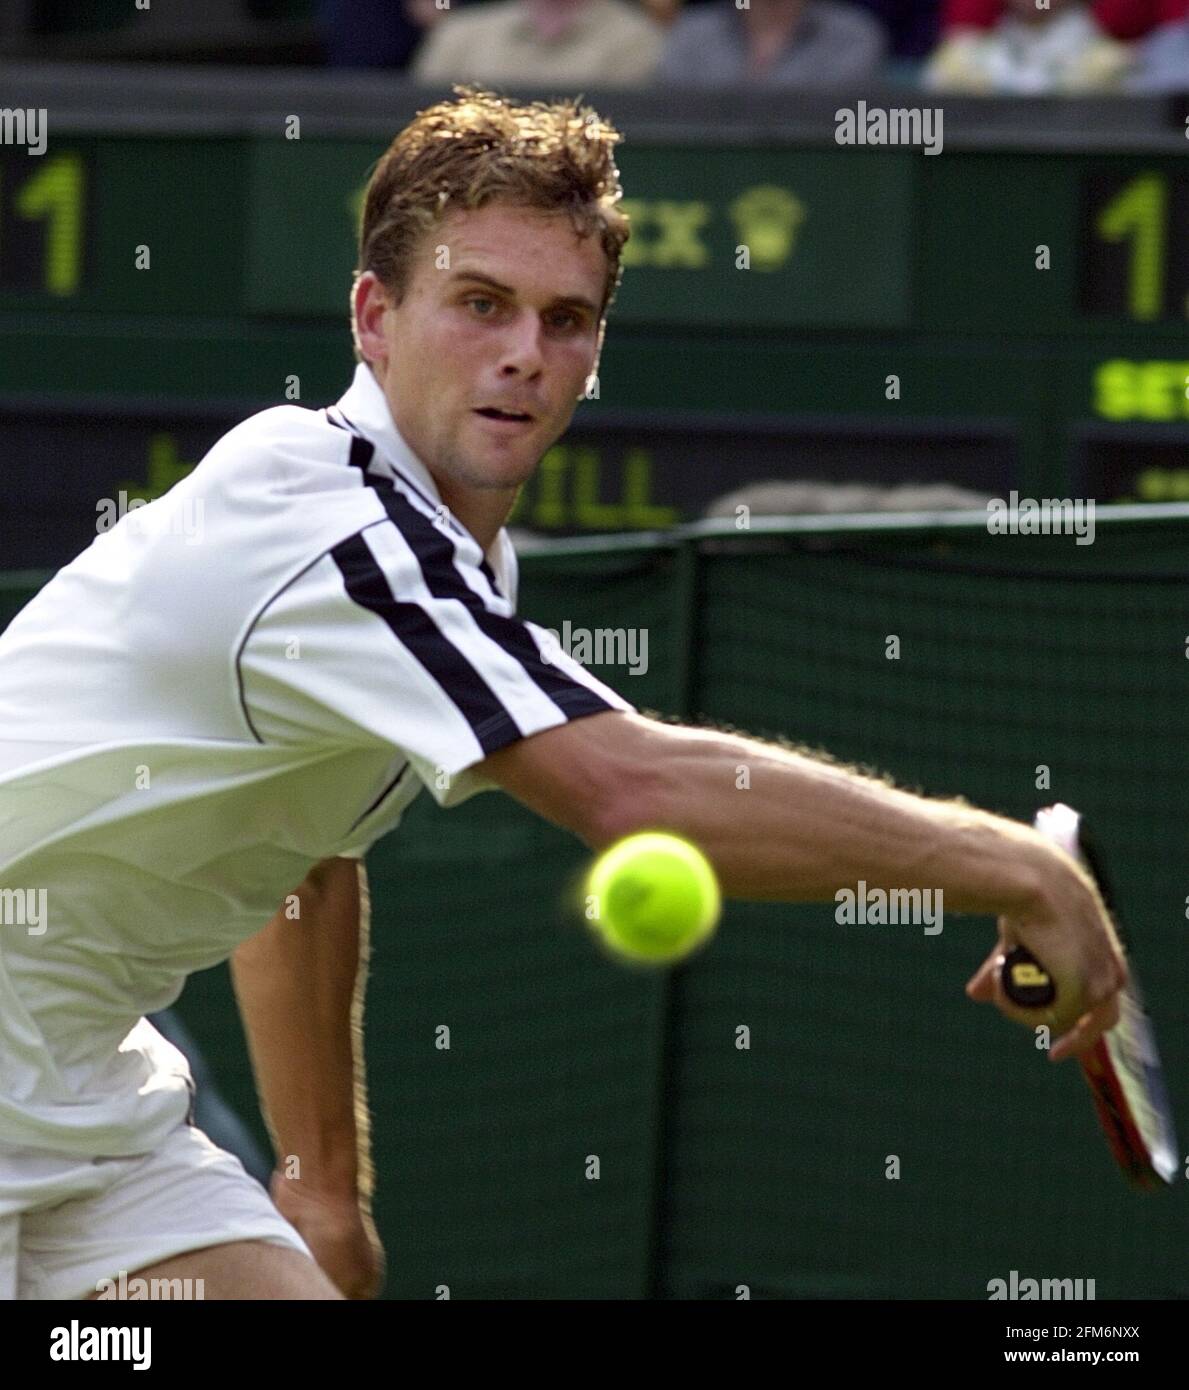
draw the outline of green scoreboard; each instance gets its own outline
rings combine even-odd
[[[698,515],[711,499],[746,484],[785,477],[823,481],[954,482],[981,490],[1155,501],[1189,498],[1189,145],[1159,124],[1122,142],[1108,127],[1028,139],[1028,103],[1020,104],[1002,141],[956,137],[936,158],[916,149],[837,146],[825,121],[727,139],[679,118],[625,127],[619,161],[633,230],[597,387],[519,502],[516,521],[553,532],[653,527]],[[365,133],[325,133],[327,123],[255,116],[214,132],[147,115],[108,131],[80,117],[58,123],[42,156],[0,145],[0,427],[8,486],[0,496],[0,534],[10,548],[35,474],[52,451],[66,510],[123,482],[149,496],[194,464],[217,433],[251,410],[286,401],[322,406],[342,394],[352,369],[347,310],[362,191],[370,169],[411,109]],[[614,97],[600,104],[616,120]]]
[[[962,153],[934,162],[912,151],[643,148],[619,156],[633,233],[623,258],[628,273],[615,312],[616,325],[731,328],[848,328],[1090,334],[1137,327],[1184,328],[1189,320],[1189,169],[1182,158]],[[6,310],[208,315],[214,313],[330,319],[343,317],[365,175],[385,146],[376,141],[123,138],[63,139],[41,158],[0,146],[0,305]]]
[[[634,233],[623,258],[628,272],[615,311],[616,326],[914,330],[1093,334],[1139,328],[1184,330],[1189,320],[1189,172],[1184,157],[1044,156],[1017,153],[957,154],[936,162],[911,151],[672,148],[625,149],[619,159]],[[21,310],[341,319],[344,315],[365,175],[385,146],[377,141],[123,138],[63,139],[41,158],[0,146],[0,307]]]

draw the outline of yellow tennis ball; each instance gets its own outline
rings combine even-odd
[[[721,895],[713,867],[697,847],[679,836],[662,832],[644,832],[629,836],[607,849],[592,865],[586,881],[586,916],[591,927],[612,952],[629,960],[667,965],[687,957],[713,933],[721,913]]]

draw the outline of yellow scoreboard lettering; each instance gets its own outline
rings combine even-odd
[[[652,481],[652,457],[646,450],[637,447],[630,450],[625,457],[623,465],[623,488],[625,521],[629,527],[643,529],[662,529],[676,524],[679,519],[678,509],[668,506],[655,505],[650,501]]]
[[[574,448],[574,521],[581,528],[591,530],[617,530],[623,525],[622,510],[618,505],[609,505],[599,502],[600,456],[595,450],[587,446]]]
[[[623,250],[622,261],[625,266],[648,266],[667,269],[703,269],[710,264],[710,254],[700,238],[701,231],[710,220],[712,209],[708,203],[697,201],[622,199],[620,205],[631,221],[632,235]],[[646,227],[651,231],[647,241],[642,234]]]
[[[1099,365],[1095,370],[1093,384],[1093,406],[1096,416],[1113,421],[1137,420],[1158,422],[1177,421],[1189,418],[1189,396],[1186,392],[1186,380],[1189,375],[1189,361],[1161,361],[1135,362],[1122,359],[1114,359]]]
[[[181,461],[175,437],[168,433],[160,433],[152,436],[149,442],[147,464],[147,480],[143,483],[133,480],[122,481],[118,486],[120,490],[126,492],[130,498],[137,498],[147,502],[158,498],[191,473],[197,465]]]
[[[1135,489],[1138,500],[1145,502],[1168,502],[1189,500],[1189,469],[1175,469],[1147,468],[1138,473],[1135,479]]]
[[[703,233],[714,217],[713,205],[703,201],[624,199],[619,204],[630,220],[633,232],[622,253],[624,267],[701,270],[710,266],[712,257],[703,239]],[[804,203],[787,189],[776,185],[758,185],[744,190],[726,209],[738,238],[749,246],[754,268],[769,271],[781,268],[794,255],[798,234],[808,214]]]
[[[83,257],[83,220],[84,174],[82,159],[75,153],[63,153],[44,160],[33,174],[22,182],[12,195],[15,212],[22,220],[44,222],[45,228],[42,268],[42,288],[53,296],[66,297],[76,294],[80,287]]]
[[[746,190],[731,205],[729,211],[740,239],[749,248],[752,268],[762,271],[774,271],[784,265],[794,253],[798,235],[807,215],[806,205],[788,190],[776,185],[758,185]]]
[[[603,460],[598,450],[588,445],[556,445],[543,456],[535,481],[520,492],[509,519],[549,530],[568,527],[586,531],[663,529],[678,523],[679,509],[652,502],[652,456],[640,446],[629,449],[623,458],[621,496],[618,501],[602,501]]]
[[[1137,320],[1151,320],[1159,317],[1164,297],[1166,214],[1169,194],[1167,178],[1155,173],[1145,173],[1132,180],[1100,211],[1095,223],[1098,234],[1106,241],[1127,243],[1129,247],[1127,293],[1129,314]]]
[[[565,476],[567,464],[565,447],[556,445],[547,451],[540,462],[536,483],[536,502],[532,513],[535,524],[547,530],[564,526],[566,517],[565,488]]]

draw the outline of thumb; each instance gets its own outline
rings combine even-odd
[[[992,1003],[997,1000],[999,988],[999,975],[1004,958],[1002,951],[997,948],[987,958],[966,984],[965,991],[968,997],[976,1002]]]

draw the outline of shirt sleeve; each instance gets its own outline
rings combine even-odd
[[[275,596],[253,624],[240,652],[238,676],[245,718],[259,742],[356,746],[385,745],[403,754],[440,805],[452,806],[493,785],[470,770],[488,755],[517,740],[594,713],[636,708],[570,658],[547,630],[519,619],[476,542],[397,497],[388,505],[391,519],[374,523],[336,545]]]

